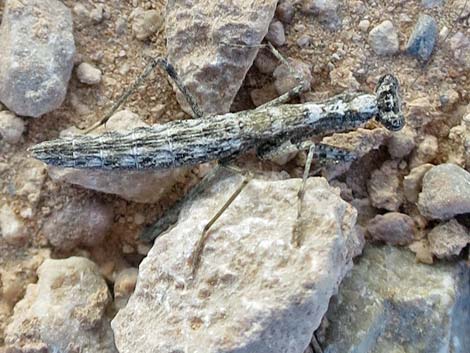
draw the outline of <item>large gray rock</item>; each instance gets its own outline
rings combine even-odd
[[[470,173],[455,164],[446,163],[433,167],[424,175],[422,183],[422,191],[419,195],[418,203],[418,207],[422,215],[428,218],[437,219],[449,219],[459,214],[470,213]]]
[[[302,182],[298,179],[275,181],[252,180],[234,202],[211,228],[196,278],[192,277],[188,260],[205,225],[240,184],[241,176],[221,177],[203,196],[184,208],[176,226],[157,241],[140,267],[137,286],[126,307],[111,321],[119,353],[176,352],[235,352],[239,353],[274,352],[302,353],[308,344],[343,276],[352,267],[352,257],[361,250],[362,244],[355,229],[356,211],[339,197],[339,190],[330,187],[324,178],[309,178],[305,196],[301,231],[304,237],[300,247],[293,246],[291,241],[297,215],[297,193]]]
[[[235,96],[239,89],[248,70],[252,65],[258,51],[258,46],[266,35],[277,5],[277,0],[254,0],[239,2],[225,2],[206,0],[173,0],[167,2],[166,13],[166,30],[168,59],[174,65],[184,84],[195,98],[202,111],[208,115],[228,112]],[[192,114],[184,98],[178,91],[177,98],[182,106],[188,113]]]
[[[388,353],[392,352],[421,353],[465,353],[470,351],[470,293],[469,268],[463,264],[438,264],[431,266],[416,263],[414,256],[411,252],[390,247],[366,247],[363,256],[341,285],[337,299],[333,301],[326,315],[329,325],[322,345],[325,353]]]
[[[0,101],[17,114],[25,116],[38,117],[59,107],[64,100],[73,65],[73,59],[75,48],[72,30],[72,19],[70,10],[60,1],[54,0],[6,0],[0,30]]]
[[[110,295],[105,281],[100,274],[97,266],[87,258],[73,257],[63,260],[46,260],[38,269],[38,283],[28,286],[25,297],[15,307],[14,314],[11,322],[5,330],[7,351],[17,353],[48,352],[73,353],[77,352],[90,353],[117,353],[114,345],[112,333],[105,311],[110,302]]]

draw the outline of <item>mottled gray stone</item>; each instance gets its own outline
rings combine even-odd
[[[19,118],[13,113],[9,111],[0,111],[0,140],[2,139],[6,141],[7,143],[14,144],[19,142],[23,133],[25,129],[25,125],[23,119]]]
[[[0,31],[0,101],[17,114],[25,116],[38,117],[59,107],[64,100],[73,65],[73,59],[75,48],[72,30],[72,19],[70,10],[61,2],[56,0],[6,0]]]
[[[369,32],[368,41],[373,50],[379,55],[392,55],[397,53],[399,49],[399,43],[398,34],[392,22],[388,20],[386,20],[375,27]]]
[[[459,214],[470,213],[470,173],[457,165],[447,163],[436,166],[431,169],[424,175],[423,180],[422,192],[419,194],[418,207],[422,215],[428,218],[437,219],[449,219]]]
[[[100,274],[97,266],[87,258],[73,257],[62,260],[46,260],[38,269],[38,283],[29,286],[23,299],[16,305],[12,319],[5,331],[7,352],[24,353],[38,352],[83,353],[117,353],[114,345],[112,333],[106,313],[111,298],[105,281]]]
[[[416,234],[416,228],[413,219],[409,216],[405,214],[397,212],[390,212],[383,215],[378,215],[368,222],[367,231],[373,240],[380,241],[393,245],[407,245],[414,241]]]
[[[437,39],[438,29],[437,23],[434,18],[430,16],[425,14],[421,14],[415,26],[407,43],[406,48],[407,53],[423,61],[428,61],[433,51]]]
[[[377,208],[381,209],[385,209],[389,211],[397,211],[402,203],[403,201],[403,193],[400,180],[400,171],[399,173],[397,162],[392,160],[384,162],[380,168],[373,171],[367,184],[367,188],[372,205]]]
[[[326,340],[321,343],[325,353],[389,353],[393,352],[420,353],[466,353],[470,349],[470,294],[469,267],[462,263],[438,264],[431,266],[416,263],[414,255],[410,251],[389,247],[377,247],[367,246],[364,255],[342,283],[337,298],[333,300],[326,315],[329,325],[326,329]]]
[[[421,3],[423,7],[428,8],[437,7],[442,5],[443,1],[444,0],[421,0]]]
[[[329,299],[352,264],[352,257],[360,251],[362,244],[355,230],[356,211],[338,196],[339,190],[330,187],[324,178],[308,179],[301,228],[303,239],[300,247],[293,247],[291,240],[297,213],[297,195],[301,182],[300,178],[274,181],[252,180],[243,191],[211,228],[196,277],[192,276],[188,261],[206,223],[241,183],[241,175],[220,178],[204,195],[184,208],[175,227],[158,239],[140,266],[137,286],[126,307],[119,312],[112,322],[116,343],[120,353],[177,352],[207,353],[304,352],[327,307]]]
[[[467,228],[454,219],[436,226],[428,234],[428,238],[431,252],[438,258],[448,258],[455,255],[459,255],[461,251],[466,245],[470,243],[470,233]]]
[[[192,94],[203,112],[208,115],[224,113],[229,111],[231,104],[256,56],[259,45],[267,33],[277,5],[277,0],[255,0],[248,2],[216,2],[209,0],[175,0],[167,2],[166,17],[166,30],[168,59],[175,67],[181,78],[183,83]],[[193,114],[183,96],[177,91],[177,99],[186,112]]]
[[[76,70],[77,76],[80,82],[90,85],[95,85],[99,83],[100,83],[102,75],[101,71],[92,65],[84,62],[79,65]]]

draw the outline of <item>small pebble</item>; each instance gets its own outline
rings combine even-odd
[[[413,152],[410,161],[410,167],[413,168],[426,163],[433,161],[436,157],[438,153],[439,147],[438,140],[435,136],[431,135],[425,135],[423,139],[419,144],[417,149]]]
[[[254,62],[254,64],[259,71],[264,74],[272,74],[276,68],[279,64],[279,62],[270,51],[266,49],[263,49],[259,51],[257,56]]]
[[[421,191],[422,185],[422,180],[424,176],[433,166],[432,164],[424,164],[419,166],[412,169],[408,175],[404,177],[403,184],[405,198],[412,203],[416,203],[418,200],[418,196]]]
[[[370,21],[368,20],[361,20],[358,25],[358,28],[363,32],[367,32],[368,28],[369,30],[370,25]]]
[[[121,309],[125,307],[131,295],[134,291],[137,280],[138,274],[138,268],[127,268],[118,273],[115,280],[114,286],[114,290],[115,304],[117,309]]]
[[[462,32],[459,31],[452,36],[449,40],[451,50],[453,51],[453,55],[455,59],[467,69],[470,69],[470,37]]]
[[[163,19],[159,12],[155,10],[150,10],[144,11],[140,9],[142,11],[135,11],[133,20],[132,29],[134,34],[137,39],[141,40],[145,40],[158,30],[163,24]]]
[[[0,111],[0,137],[8,143],[15,144],[19,142],[23,133],[25,129],[25,125],[23,119],[19,118],[13,113],[5,110],[6,111]]]
[[[126,34],[127,30],[127,22],[125,18],[121,17],[120,17],[116,20],[115,25],[115,31],[118,36],[120,36]]]
[[[415,140],[416,134],[412,128],[406,126],[401,130],[391,135],[387,142],[387,147],[390,154],[393,158],[401,159],[409,155],[416,146]]]
[[[399,43],[398,34],[392,22],[387,20],[372,29],[369,33],[368,41],[370,45],[377,55],[392,55],[397,53],[399,49]]]
[[[287,92],[291,89],[300,84],[293,75],[290,71],[286,65],[282,64],[277,67],[273,73],[275,80],[274,84],[279,95],[281,95]],[[303,84],[303,91],[310,91],[310,83],[313,79],[310,71],[310,66],[299,60],[288,60],[293,70],[302,78]]]
[[[320,22],[326,25],[331,29],[337,29],[341,24],[341,20],[338,15],[337,11],[339,6],[338,0],[306,0],[303,4],[302,8],[302,12],[309,15],[313,15],[318,17]]]
[[[8,243],[12,244],[16,244],[23,243],[26,238],[27,234],[27,229],[23,222],[14,212],[9,206],[5,204],[0,209],[0,234],[2,238]]]
[[[295,10],[292,3],[289,1],[285,1],[283,2],[277,6],[276,13],[276,17],[281,21],[286,24],[288,24],[292,22],[294,16]]]
[[[435,44],[437,40],[438,30],[437,22],[434,18],[425,14],[421,14],[414,28],[406,46],[406,52],[411,55],[424,62],[429,60],[433,51]]]
[[[433,255],[430,250],[430,246],[428,240],[426,239],[422,239],[417,241],[416,241],[411,244],[408,246],[411,251],[415,253],[416,257],[416,260],[421,263],[428,264],[430,265],[433,264]]]
[[[99,5],[93,9],[90,13],[90,17],[93,23],[97,24],[103,21],[104,9],[102,5]]]
[[[421,3],[423,7],[428,8],[437,7],[442,5],[443,1],[444,0],[421,0]]]
[[[401,193],[399,172],[397,162],[392,160],[390,160],[383,163],[383,164],[380,168],[373,171],[367,184],[370,199],[373,206],[380,209],[384,209],[390,211],[397,211],[402,203],[403,199],[403,195]]]
[[[297,45],[301,48],[305,48],[309,46],[311,42],[311,40],[310,36],[306,35],[302,35],[297,41]]]
[[[88,63],[82,63],[77,67],[76,72],[77,76],[80,82],[90,85],[94,85],[100,83],[102,75],[101,71],[90,64]]]
[[[268,32],[265,37],[266,40],[270,42],[275,46],[281,46],[286,43],[286,39],[282,22],[278,21],[273,21],[269,26]]]
[[[410,244],[415,240],[416,228],[413,219],[409,216],[405,214],[396,212],[390,212],[383,215],[378,215],[368,222],[367,230],[373,240],[380,241],[393,245],[406,245]]]
[[[435,256],[441,259],[451,257],[455,255],[459,255],[461,251],[466,245],[470,243],[470,234],[467,228],[454,219],[436,226],[428,234],[428,238],[431,251]]]
[[[418,203],[418,207],[422,215],[430,219],[449,219],[459,214],[470,213],[470,173],[462,168],[454,164],[446,163],[431,168],[424,176],[422,191],[419,195]]]

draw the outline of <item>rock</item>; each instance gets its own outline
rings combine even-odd
[[[12,208],[5,203],[0,209],[0,239],[2,239],[6,242],[12,244],[20,244],[24,243],[26,239],[28,234],[27,229],[23,221],[17,216]]]
[[[411,243],[415,240],[416,232],[416,228],[413,219],[409,216],[405,214],[397,212],[390,212],[383,215],[377,215],[368,223],[367,230],[373,240],[380,241],[392,245],[407,245]]]
[[[309,91],[311,87],[310,82],[313,80],[310,69],[310,66],[303,62],[299,60],[288,60],[291,67],[302,80],[300,83],[285,64],[281,64],[274,70],[273,75],[275,79],[274,85],[279,95],[283,94],[302,83],[303,85],[303,91]]]
[[[270,101],[278,97],[279,96],[275,87],[273,84],[269,84],[259,89],[253,89],[250,93],[250,97],[254,105],[257,107]]]
[[[104,17],[104,9],[102,5],[97,5],[94,9],[90,11],[90,18],[94,24],[97,24],[102,22]]]
[[[430,16],[422,13],[419,17],[417,22],[406,45],[406,52],[411,55],[424,62],[428,61],[433,51],[435,44],[437,40],[438,30],[437,22],[434,18]]]
[[[455,109],[455,107],[458,103],[460,99],[459,93],[454,89],[450,88],[444,88],[446,89],[440,91],[439,94],[440,108],[444,111],[449,112]]]
[[[16,195],[29,202],[30,206],[36,207],[41,197],[41,190],[44,184],[47,174],[47,170],[44,164],[41,162],[32,158],[28,158],[16,165],[15,188]]]
[[[159,12],[155,10],[149,10],[145,11],[140,8],[135,9],[131,16],[133,22],[132,25],[132,30],[136,38],[143,41],[147,39],[159,29],[163,24],[163,19]]]
[[[424,175],[422,191],[419,195],[418,203],[418,207],[421,213],[426,217],[432,219],[450,219],[456,215],[470,212],[470,173],[458,166],[453,164],[445,163],[432,168]]]
[[[468,352],[470,325],[470,309],[469,302],[470,294],[469,267],[463,263],[455,264],[438,264],[431,266],[416,263],[413,254],[408,251],[390,247],[374,247],[370,246],[365,249],[364,255],[341,285],[337,299],[333,300],[326,315],[329,325],[325,331],[326,338],[320,342],[325,353],[389,353],[393,352],[420,353],[439,353],[444,352],[463,353]]]
[[[292,247],[291,240],[297,212],[297,195],[300,185],[300,178],[274,181],[252,180],[211,229],[196,277],[192,277],[188,259],[210,216],[214,214],[240,184],[242,178],[238,175],[219,179],[205,194],[183,209],[177,225],[156,241],[154,246],[141,264],[136,289],[125,308],[120,310],[112,322],[117,347],[120,353],[163,352],[189,351],[194,352],[303,352],[309,343],[313,332],[319,324],[330,298],[344,274],[350,269],[352,256],[360,251],[361,246],[355,230],[355,212],[351,206],[339,198],[337,189],[331,188],[323,178],[309,178],[304,201],[306,205],[316,205],[303,208],[302,227],[303,240],[299,248]]]
[[[248,7],[245,2],[216,2],[209,0],[177,0],[168,2],[165,15],[168,59],[175,67],[185,87],[191,92],[202,111],[207,115],[219,114],[228,112],[235,96],[240,88],[248,70],[252,65],[258,51],[258,46],[266,35],[277,5],[277,0],[253,0]],[[187,113],[193,114],[186,101],[178,90],[177,97],[180,104]]]
[[[361,20],[358,25],[358,28],[363,32],[367,32],[368,28],[369,30],[370,25],[370,21],[365,19],[366,20]]]
[[[97,266],[88,259],[77,257],[72,257],[64,260],[46,260],[38,269],[38,283],[30,285],[27,289],[25,297],[16,305],[13,317],[5,332],[6,336],[5,341],[8,352],[28,353],[33,352],[52,352],[71,353],[75,352],[92,353],[117,353],[114,346],[112,332],[109,325],[109,320],[105,315],[105,311],[110,302],[110,296],[106,283],[99,273]]]
[[[66,169],[49,167],[49,175],[55,182],[65,182],[82,186],[82,187],[107,193],[118,195],[127,200],[145,203],[154,203],[161,199],[178,181],[183,181],[187,172],[188,168],[179,168],[160,171],[116,171],[73,169]],[[135,114],[129,111],[125,110],[116,113],[109,119],[106,125],[106,129],[112,131],[130,130],[142,126],[148,126]],[[104,130],[98,130],[93,133],[100,133]]]
[[[443,1],[444,0],[421,0],[421,3],[423,7],[427,8],[438,7],[442,5]]]
[[[447,150],[448,154],[446,159],[448,163],[456,164],[462,167],[466,167],[467,144],[467,140],[470,136],[467,136],[467,130],[464,124],[463,124],[452,127],[449,132],[448,139],[449,146]]]
[[[25,125],[23,120],[17,117],[14,113],[7,111],[0,111],[0,140],[2,139],[11,144],[15,144],[19,142],[23,133],[25,129]]]
[[[461,64],[463,69],[470,70],[470,37],[463,33],[459,31],[452,36],[449,41],[451,50],[453,51],[453,55],[456,60]]]
[[[397,211],[402,203],[403,197],[400,185],[400,177],[396,160],[395,161],[390,160],[383,163],[383,164],[380,168],[373,171],[367,186],[371,203],[375,207],[381,209],[385,209],[389,211]]]
[[[415,141],[416,137],[415,131],[408,126],[405,126],[403,129],[390,135],[390,137],[387,142],[387,147],[390,154],[392,158],[400,159],[404,158],[409,155],[416,145]]]
[[[404,177],[403,183],[404,195],[407,200],[412,203],[416,203],[418,200],[418,195],[421,191],[422,185],[422,180],[427,171],[428,171],[434,166],[431,164],[424,164],[419,166],[412,169],[408,175]]]
[[[355,91],[360,90],[360,85],[350,70],[348,66],[341,66],[330,71],[329,76],[332,85],[340,88],[344,90]]]
[[[286,40],[284,31],[284,27],[281,21],[273,21],[269,26],[268,32],[265,37],[266,40],[270,42],[275,46],[281,46],[285,44]]]
[[[377,55],[392,55],[397,53],[399,49],[399,43],[398,34],[392,22],[387,20],[372,29],[369,33],[368,40],[369,44]]]
[[[417,129],[421,129],[429,124],[433,121],[433,115],[435,108],[427,96],[424,97],[421,97],[411,101],[412,102],[407,102],[408,113],[407,116],[407,124],[412,128]]]
[[[73,200],[69,203],[61,210],[54,212],[45,222],[42,231],[48,239],[52,246],[64,250],[69,250],[81,245],[90,247],[99,244],[104,238],[110,229],[113,223],[113,210],[107,205],[96,200],[90,199],[83,202]]]
[[[114,287],[114,294],[115,304],[118,309],[121,309],[125,307],[131,295],[134,291],[137,280],[138,272],[138,268],[127,268],[118,273],[115,280]]]
[[[101,82],[101,78],[102,74],[100,70],[88,63],[81,63],[77,68],[76,72],[78,78],[80,82],[90,85],[95,85]]]
[[[412,243],[408,247],[416,256],[416,261],[421,262],[419,263],[429,264],[429,265],[433,264],[433,255],[431,252],[429,242],[425,237],[425,239],[421,239]]]
[[[438,140],[435,136],[431,135],[425,135],[420,143],[419,143],[418,147],[413,153],[410,160],[410,167],[413,168],[429,162],[432,162],[436,157],[439,149]]]
[[[277,18],[282,22],[286,24],[290,24],[292,21],[294,17],[295,11],[294,7],[291,1],[289,0],[285,0],[287,1],[282,2],[277,6],[276,11],[275,13]]]
[[[326,25],[331,29],[337,29],[341,24],[341,20],[337,12],[339,5],[338,0],[303,0],[302,12],[306,14],[313,15],[318,17],[320,22]]]
[[[279,64],[279,62],[270,51],[269,49],[261,49],[258,53],[254,62],[254,64],[259,71],[264,74],[272,74],[276,68]]]
[[[53,0],[26,0],[22,1],[8,0],[5,4],[0,31],[0,99],[9,109],[19,115],[25,116],[38,117],[59,107],[64,100],[73,65],[73,59],[75,52],[74,40],[72,30],[72,19],[70,11],[61,1]]]
[[[470,233],[467,228],[454,219],[436,226],[428,234],[428,238],[431,251],[435,256],[441,259],[451,257],[454,255],[459,255],[461,251],[466,245],[470,243]]]

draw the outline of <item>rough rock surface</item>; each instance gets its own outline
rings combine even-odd
[[[276,8],[277,0],[252,0],[240,2],[216,2],[205,0],[195,0],[190,2],[183,0],[168,1],[166,12],[166,28],[168,59],[174,65],[184,84],[193,95],[202,111],[207,115],[228,112],[235,96],[238,91],[247,72],[254,60],[258,50],[256,46],[260,44],[267,32]],[[192,114],[184,98],[178,92],[178,99],[181,105],[188,113]]]
[[[431,266],[416,263],[413,254],[406,250],[401,250],[391,247],[382,247],[378,248],[369,246],[364,250],[364,255],[343,282],[339,291],[337,299],[332,302],[326,316],[330,325],[326,329],[326,340],[321,342],[324,352],[333,353],[386,353],[395,352],[418,353],[439,353],[443,352],[466,353],[470,344],[470,307],[469,303],[470,293],[469,268],[463,264],[438,264]]]
[[[5,4],[0,32],[0,101],[12,111],[19,115],[38,117],[59,107],[64,100],[73,65],[73,58],[75,51],[75,47],[72,29],[72,17],[69,9],[58,0],[7,0]]]
[[[390,212],[383,215],[378,215],[369,222],[367,226],[367,230],[372,239],[378,241],[382,241],[391,245],[408,245],[414,240],[416,233],[416,228],[413,219],[409,216],[405,214],[397,212]]]
[[[438,29],[436,20],[432,17],[423,13],[419,18],[412,32],[405,49],[410,55],[414,56],[420,60],[425,61],[429,60],[435,45],[437,39]]]
[[[28,233],[27,228],[22,220],[18,217],[10,206],[5,204],[0,207],[0,239],[12,244],[22,243],[26,240]]]
[[[392,55],[397,53],[399,49],[399,43],[398,34],[392,22],[387,20],[375,27],[369,32],[368,41],[373,50],[379,55]]]
[[[45,222],[42,231],[48,239],[52,246],[64,250],[68,250],[81,245],[86,246],[91,246],[99,244],[104,238],[110,229],[113,222],[113,212],[111,208],[105,204],[97,200],[88,199],[83,202],[77,201],[73,201],[67,204],[63,209],[53,213]]]
[[[7,142],[13,144],[19,142],[23,133],[25,129],[25,125],[23,120],[17,117],[14,113],[7,111],[0,111],[0,140],[3,139]]]
[[[446,258],[454,255],[458,255],[465,246],[470,243],[470,233],[467,228],[454,219],[436,226],[428,234],[428,238],[431,252],[438,258]]]
[[[79,185],[85,188],[118,195],[125,199],[137,202],[148,203],[153,203],[158,201],[178,180],[183,178],[187,171],[186,167],[161,171],[110,171],[98,170],[66,169],[50,167],[49,174],[53,180],[60,182],[67,182],[73,184]],[[109,119],[106,125],[106,129],[111,131],[128,130],[142,126],[147,126],[147,124],[143,123],[137,115],[125,110],[116,113]],[[97,129],[96,133],[104,132]]]
[[[121,309],[125,307],[129,299],[135,288],[136,283],[138,274],[138,268],[126,268],[118,273],[115,280],[114,287],[114,295],[115,305],[117,309]]]
[[[373,171],[367,186],[371,202],[372,205],[377,208],[382,208],[391,211],[397,211],[403,200],[403,196],[400,184],[400,177],[396,161],[390,160],[392,161],[386,161],[380,168]]]
[[[355,229],[356,211],[339,197],[338,190],[330,187],[324,178],[312,178],[308,180],[304,203],[316,207],[304,207],[301,230],[303,238],[300,248],[292,247],[291,239],[297,212],[297,194],[301,179],[277,181],[253,180],[212,227],[196,278],[192,278],[188,260],[204,226],[241,182],[240,175],[220,178],[206,194],[184,209],[176,226],[157,241],[140,267],[137,287],[126,307],[119,312],[112,322],[117,347],[121,353],[166,352],[186,351],[195,352],[304,352],[328,305],[329,299],[352,264],[351,258],[363,248]]]
[[[422,192],[419,194],[418,207],[420,211],[425,217],[435,219],[449,219],[456,215],[470,212],[470,173],[456,165],[447,163],[436,166],[431,169],[424,175],[423,180]]]
[[[105,353],[117,352],[114,346],[112,332],[108,320],[105,315],[105,310],[110,300],[108,288],[96,265],[86,258],[73,257],[63,260],[46,260],[38,269],[39,283],[28,286],[25,297],[15,307],[14,314],[11,322],[6,329],[6,339],[7,351],[16,353],[37,352],[53,352],[70,353],[77,352],[90,353],[94,352]]]
[[[433,166],[432,164],[423,164],[410,170],[410,173],[404,177],[403,183],[404,195],[406,199],[410,202],[414,203],[418,201],[418,196],[421,191],[422,185],[422,180],[424,176]]]

